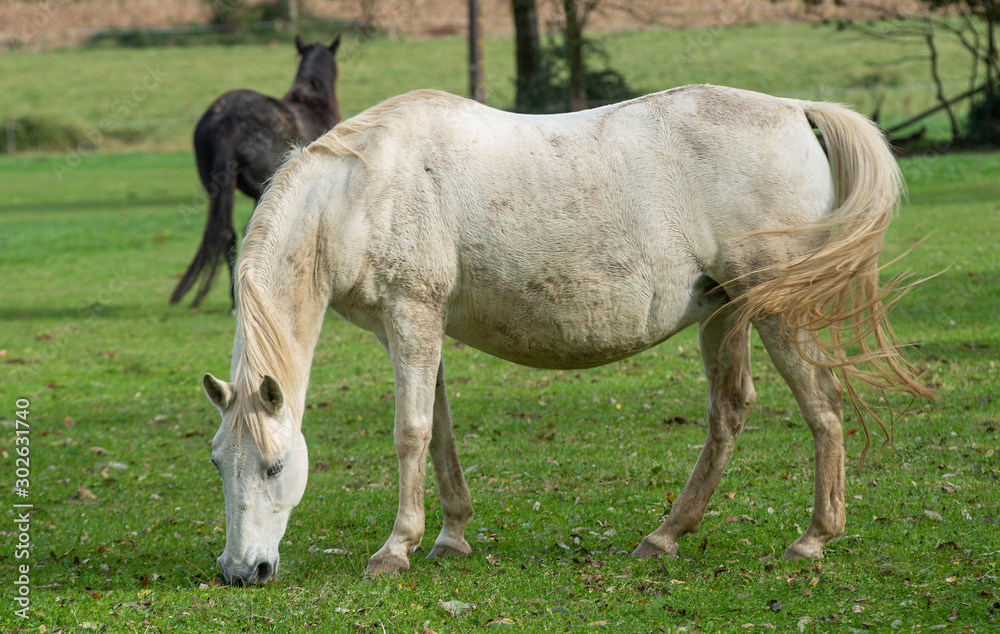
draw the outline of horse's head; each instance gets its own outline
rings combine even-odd
[[[328,46],[316,42],[308,45],[297,35],[295,41],[296,47],[302,59],[299,66],[295,81],[288,95],[302,102],[321,101],[328,105],[336,123],[340,121],[339,105],[336,95],[336,83],[338,72],[335,56],[341,40],[340,35]]]
[[[226,513],[226,548],[218,560],[226,583],[251,585],[268,581],[276,574],[279,561],[279,543],[284,534],[291,511],[300,501],[306,486],[308,467],[307,447],[299,425],[275,378],[265,376],[257,389],[244,391],[207,373],[202,382],[209,398],[222,414],[222,424],[212,443],[212,461],[222,478]]]

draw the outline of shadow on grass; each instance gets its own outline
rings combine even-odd
[[[157,198],[147,198],[131,197],[127,199],[119,200],[112,199],[68,201],[63,202],[48,200],[35,203],[0,204],[0,214],[15,212],[47,212],[70,211],[96,211],[125,208],[166,207],[178,207],[191,204],[192,196],[184,196]]]
[[[0,321],[9,321],[45,319],[57,320],[70,322],[91,321],[96,319],[119,318],[129,315],[140,315],[140,309],[139,305],[110,305],[95,303],[86,303],[72,307],[66,306],[62,307],[56,306],[25,308],[9,307],[0,308]]]

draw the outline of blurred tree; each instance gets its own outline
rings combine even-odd
[[[1000,83],[1000,51],[998,51],[998,30],[1000,30],[1000,0],[920,0],[932,10],[943,15],[942,19],[933,20],[933,25],[956,34],[975,60],[974,76],[978,69],[978,63],[982,63],[985,68],[984,84],[994,90]],[[957,16],[960,20],[959,25],[952,25],[947,16]]]
[[[587,19],[600,0],[563,0],[565,20],[565,42],[568,68],[569,72],[569,95],[570,111],[582,110],[587,108],[587,91],[584,77],[585,73],[583,54],[584,41],[583,32]]]
[[[589,17],[604,0],[557,0],[563,10],[560,19],[549,23],[549,34],[545,46],[540,43],[535,0],[512,0],[512,9],[515,17],[517,70],[515,107],[518,111],[535,113],[586,109],[590,105],[618,101],[635,96],[635,91],[630,88],[622,74],[607,66],[608,57],[597,44],[582,35]],[[595,57],[604,61],[604,67],[600,68],[592,61]]]
[[[895,6],[880,8],[881,18],[878,22],[846,20],[841,21],[840,25],[889,41],[919,40],[924,42],[927,48],[930,74],[937,88],[938,106],[890,129],[891,133],[918,122],[923,117],[944,109],[950,120],[953,142],[1000,145],[1000,52],[997,47],[1000,28],[1000,0],[918,0],[927,9],[922,15],[907,15]],[[938,67],[939,60],[937,38],[942,35],[956,38],[971,56],[968,90],[957,96],[947,97]],[[955,104],[971,98],[969,114],[965,121],[964,130],[953,108]],[[810,5],[822,4],[824,0],[806,0]]]
[[[512,0],[512,6],[515,28],[516,86],[515,108],[519,111],[527,111],[530,106],[530,95],[533,88],[538,81],[541,70],[542,52],[538,29],[537,9],[535,0]]]

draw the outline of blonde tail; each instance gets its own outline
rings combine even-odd
[[[899,277],[884,285],[879,282],[879,260],[885,232],[899,204],[904,183],[898,167],[880,130],[868,119],[841,106],[827,103],[796,102],[823,135],[840,205],[829,220],[803,227],[765,231],[769,234],[795,234],[820,230],[830,232],[830,240],[810,253],[766,270],[765,280],[741,296],[743,317],[748,321],[765,312],[779,315],[784,333],[810,363],[841,370],[849,397],[864,426],[862,410],[873,416],[885,430],[885,426],[859,396],[853,382],[863,383],[877,391],[900,391],[916,397],[934,398],[934,393],[918,377],[918,372],[905,358],[888,321],[889,310],[911,286],[901,286]],[[824,358],[817,359],[804,352],[803,341],[817,345]]]

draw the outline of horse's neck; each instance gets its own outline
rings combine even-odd
[[[267,318],[257,318],[253,327],[241,327],[243,334],[236,342],[233,357],[234,363],[244,346],[255,345],[264,351],[257,356],[264,357],[260,370],[275,377],[300,416],[304,405],[313,355],[321,330],[326,308],[329,302],[328,291],[329,285],[321,280],[317,288],[317,280],[311,275],[282,276],[280,282],[267,281],[265,276],[265,281],[253,297],[249,297],[250,292],[241,287],[241,294],[248,295],[239,299],[240,312],[248,312],[246,322],[250,321],[249,313],[266,314]],[[307,258],[309,245],[275,250],[271,258],[284,260],[289,253],[293,257]]]
[[[282,101],[294,112],[304,126],[308,126],[307,135],[311,137],[305,141],[313,140],[339,122],[336,104],[332,103],[327,95],[314,91],[305,79],[297,79],[289,91],[282,97]]]

